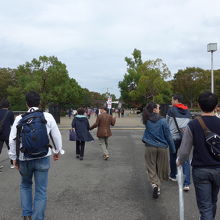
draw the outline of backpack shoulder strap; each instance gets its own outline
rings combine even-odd
[[[171,115],[173,118],[177,129],[180,135],[182,135],[182,132],[181,132],[176,119],[173,109],[171,111]]]
[[[205,134],[209,132],[210,132],[210,131],[205,124],[205,123],[201,116],[197,116],[199,117],[196,117],[196,121],[197,119],[202,128]]]

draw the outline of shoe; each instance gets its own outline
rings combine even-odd
[[[153,189],[152,196],[155,200],[156,199],[159,197],[158,190],[158,186],[156,184],[152,184]]]
[[[176,178],[169,177],[169,181],[170,180],[174,182],[178,181],[177,180]]]
[[[13,165],[11,165],[10,168],[13,169],[16,167]]]
[[[0,165],[0,169],[1,169],[5,166],[2,165]]]
[[[80,160],[83,160],[83,157],[79,157]]]
[[[191,189],[190,188],[188,185],[185,185],[183,188],[184,191],[187,192]]]
[[[24,216],[24,220],[32,220],[32,217],[30,216]]]
[[[76,158],[80,158],[80,156],[78,155],[76,155]]]
[[[107,154],[103,156],[104,160],[108,160],[109,158],[109,154],[108,156]]]
[[[160,188],[158,186],[158,195],[160,195]]]

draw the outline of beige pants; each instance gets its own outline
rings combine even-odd
[[[162,148],[151,146],[146,146],[145,155],[146,168],[149,180],[151,184],[157,184],[159,187],[161,184],[161,180],[168,180],[168,155],[167,148]]]
[[[107,149],[108,147],[108,137],[103,137],[105,138],[99,138],[99,143],[102,148],[104,156],[105,155],[109,155],[109,153]]]

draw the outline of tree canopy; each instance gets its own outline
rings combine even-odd
[[[73,107],[76,108],[80,106],[93,106],[98,104],[94,100],[99,99],[105,100],[104,96],[100,94],[95,92],[91,92],[87,89],[82,88],[74,78],[70,78],[67,70],[66,65],[61,62],[54,56],[48,57],[44,56],[40,56],[39,59],[34,59],[30,62],[20,65],[15,69],[0,68],[0,83],[1,93],[0,98],[7,97],[10,101],[12,110],[17,110],[21,111],[26,109],[25,100],[25,95],[28,91],[33,90],[37,92],[41,95],[41,106],[45,109],[51,103],[55,103],[67,108]]]
[[[125,57],[125,60],[127,64],[127,71],[124,76],[123,80],[119,82],[119,87],[121,92],[121,96],[124,102],[125,102],[132,106],[140,106],[146,103],[146,102],[153,101],[161,103],[166,103],[170,99],[171,91],[171,87],[170,83],[165,81],[171,74],[168,68],[165,63],[163,63],[161,59],[142,61],[141,50],[134,49],[133,53],[131,58]]]

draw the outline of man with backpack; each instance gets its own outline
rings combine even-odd
[[[5,143],[9,151],[9,136],[12,124],[13,124],[14,120],[14,115],[12,111],[8,110],[9,106],[9,103],[7,99],[2,99],[0,105],[0,154],[1,154],[4,143]],[[2,172],[3,165],[0,165],[0,172]],[[11,161],[11,168],[15,168],[14,167],[12,160]]]
[[[22,215],[25,220],[43,220],[45,214],[47,195],[48,175],[48,171],[50,167],[50,156],[53,152],[53,160],[59,160],[61,152],[63,154],[62,145],[62,140],[60,132],[56,123],[53,117],[50,113],[39,111],[40,97],[38,93],[31,91],[26,94],[26,102],[29,109],[26,114],[17,116],[11,130],[9,141],[10,150],[9,151],[9,156],[13,161],[14,164],[19,171],[21,175],[20,194],[22,210]],[[35,194],[32,202],[32,179],[34,175],[35,187]],[[49,144],[49,136],[50,136],[54,145],[54,150]]]
[[[174,143],[175,144],[176,152],[179,148],[181,143],[183,131],[189,122],[191,118],[191,115],[188,109],[188,107],[183,104],[182,105],[183,99],[182,95],[176,94],[172,96],[172,106],[168,111],[168,112],[166,116],[167,122],[169,126]],[[177,153],[175,153],[170,152],[170,174],[169,179],[172,181],[177,181],[176,177],[177,173],[177,169],[176,164]],[[183,185],[183,190],[187,192],[188,191],[190,190],[189,185],[190,187],[190,167],[188,159],[183,165],[183,172],[185,176],[185,177]]]
[[[197,203],[200,213],[200,220],[213,220],[216,213],[218,194],[220,187],[220,136],[220,118],[216,117],[214,113],[215,108],[218,102],[218,99],[216,95],[210,92],[206,92],[199,95],[198,102],[202,112],[201,116],[191,121],[185,129],[181,145],[178,153],[178,157],[176,162],[177,166],[182,165],[188,158],[190,154],[192,147],[193,149],[193,153],[191,167],[192,165],[192,174],[196,195]]]

